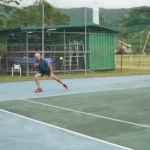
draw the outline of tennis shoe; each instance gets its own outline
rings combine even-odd
[[[42,88],[37,88],[35,91],[35,93],[37,93],[42,92]]]
[[[67,89],[68,89],[68,86],[65,84],[62,85]]]

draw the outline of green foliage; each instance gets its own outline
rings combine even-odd
[[[17,8],[15,7],[8,6],[6,5],[0,4],[0,18],[3,18],[8,16]]]
[[[126,14],[132,10],[134,8],[126,9],[123,8],[119,9],[111,9],[99,8],[99,11],[101,15],[102,13],[105,17],[106,18],[111,22],[113,22],[119,20],[121,18],[122,14]]]
[[[62,12],[58,9],[57,10],[56,8],[55,13],[53,17],[53,24],[58,24],[56,25],[61,24],[68,24],[70,21],[70,17],[64,13]]]
[[[106,25],[106,26],[111,24],[111,22],[103,15],[105,14],[100,14],[99,17],[99,24],[102,25]]]
[[[140,53],[141,55],[141,51],[143,44],[144,46],[149,30],[150,32],[150,7],[143,7],[139,8],[135,8],[131,10],[131,11],[124,15],[124,32],[123,34],[125,43],[130,44],[131,44],[133,51],[133,53]],[[120,16],[120,20],[116,21],[114,21],[111,25],[114,27],[120,27],[121,29],[122,23],[122,19]],[[150,38],[147,45],[146,44],[146,49],[150,49],[148,45],[149,44],[150,46]],[[121,35],[117,37],[120,39],[122,38],[122,34],[119,34]]]
[[[18,8],[17,8],[13,11],[12,11],[10,15],[0,20],[0,29],[6,29],[15,28],[23,26],[41,26],[42,24],[42,6],[44,3],[44,21],[45,25],[53,25],[64,24],[68,24],[70,20],[70,17],[64,13],[59,10],[59,9],[54,7],[47,2],[45,1],[44,0],[42,4],[41,2],[38,6],[30,6],[22,9]]]
[[[12,14],[11,16],[6,19],[5,20],[5,24],[7,28],[14,28],[22,26],[26,26],[27,24],[27,17],[28,15],[26,11],[22,9],[16,9]]]
[[[0,5],[0,30],[5,29],[5,18],[9,17],[12,12],[16,10],[16,8],[14,7],[9,6],[1,4]]]
[[[146,8],[135,9],[128,13],[128,17],[126,18],[125,19],[125,29],[126,35],[125,35],[126,37],[125,38],[133,44],[131,45],[136,45],[135,48],[138,54],[138,50],[139,51],[137,46],[140,46],[140,44],[144,45],[143,44],[145,43],[147,35],[150,29],[150,8],[148,7],[144,7]],[[150,40],[147,42],[150,43]],[[141,41],[142,43],[140,43]]]
[[[137,45],[133,45],[132,49],[133,47],[133,54],[141,54],[142,52],[142,48],[141,47]]]
[[[129,17],[125,19],[127,20],[125,20],[126,22],[125,23],[127,27],[130,27],[138,24],[139,25],[149,25],[150,23],[150,16],[149,18],[150,12],[150,8],[143,8],[139,9],[136,9],[132,11],[129,13]]]

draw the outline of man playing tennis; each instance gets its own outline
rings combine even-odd
[[[67,89],[68,89],[68,86],[65,84],[58,78],[54,75],[53,70],[52,64],[52,60],[51,59],[50,63],[46,60],[41,58],[40,54],[38,53],[35,54],[36,62],[34,65],[34,69],[38,68],[38,72],[35,74],[34,78],[38,88],[35,90],[35,93],[42,92],[42,88],[40,87],[39,78],[40,77],[44,77],[42,76],[47,75],[51,77],[55,80],[61,84]]]

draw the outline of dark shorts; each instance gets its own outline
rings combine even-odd
[[[42,77],[45,75],[51,76],[50,75],[50,71],[48,72],[44,72],[40,70],[37,72],[41,74],[41,78]]]

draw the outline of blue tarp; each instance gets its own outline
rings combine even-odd
[[[15,64],[13,63],[26,64],[27,62],[27,58],[8,58],[8,62],[12,63]],[[29,57],[28,60],[28,64],[35,64],[36,63],[36,59],[34,58]],[[54,63],[53,62],[52,58],[43,58],[46,60],[50,63]]]

